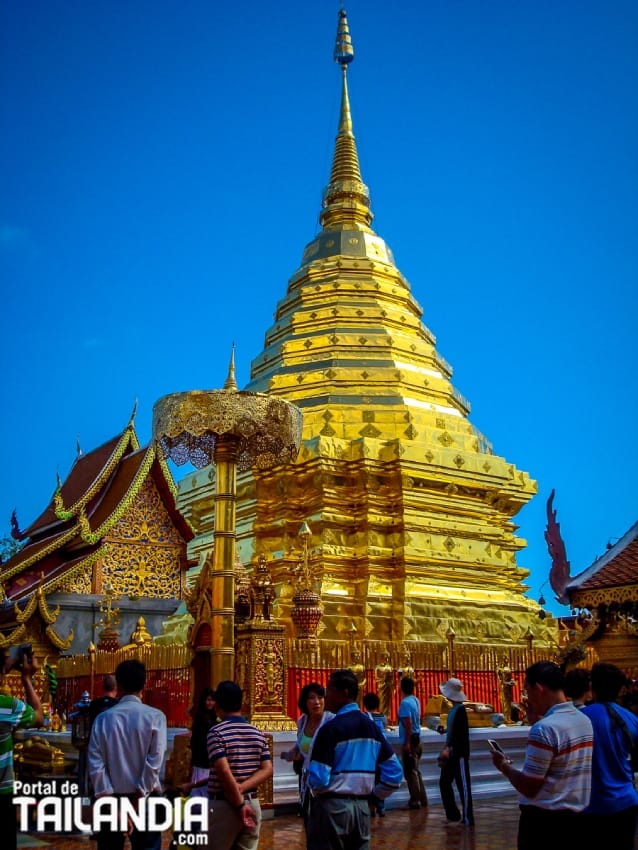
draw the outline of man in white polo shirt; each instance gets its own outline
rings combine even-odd
[[[566,836],[574,847],[585,843],[583,810],[589,802],[591,787],[593,732],[591,721],[564,695],[564,674],[556,663],[541,660],[526,669],[525,687],[531,712],[539,718],[530,729],[524,763],[521,770],[514,768],[507,756],[501,753],[492,753],[493,762],[519,793],[520,814],[517,850],[564,850]]]

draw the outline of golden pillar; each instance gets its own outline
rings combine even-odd
[[[238,440],[233,436],[226,435],[216,441],[214,452],[214,461],[217,477],[214,498],[214,534],[213,567],[211,574],[211,681],[214,687],[221,681],[233,679],[234,669],[234,587],[236,476]]]

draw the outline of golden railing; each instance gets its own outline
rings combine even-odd
[[[104,675],[113,673],[120,662],[134,658],[143,662],[147,670],[147,680],[143,696],[145,702],[162,710],[166,714],[169,726],[190,726],[189,709],[192,703],[191,672],[192,650],[186,644],[158,644],[154,643],[138,646],[127,646],[114,651],[94,650],[85,655],[63,656],[57,661],[58,695],[56,701],[60,710],[70,711],[85,689],[92,698],[101,693],[101,680]]]

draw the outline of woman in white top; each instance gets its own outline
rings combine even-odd
[[[295,770],[299,777],[300,808],[305,822],[307,818],[309,799],[309,794],[305,786],[305,774],[310,758],[314,738],[317,731],[325,722],[333,718],[334,714],[325,710],[325,688],[319,684],[315,682],[303,686],[298,701],[298,707],[302,713],[297,722],[297,739],[294,747],[290,750],[281,754],[281,758],[292,762]]]

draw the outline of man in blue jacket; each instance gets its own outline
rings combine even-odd
[[[307,831],[307,850],[339,850],[346,845],[359,850],[368,850],[370,837],[370,813],[368,802],[371,794],[382,801],[399,787],[403,778],[403,770],[388,741],[373,721],[360,711],[357,703],[358,685],[355,675],[349,669],[340,669],[331,674],[326,691],[326,708],[337,715],[323,725],[316,734],[307,774],[307,783],[312,795]],[[379,782],[375,780],[375,770],[379,770]]]

